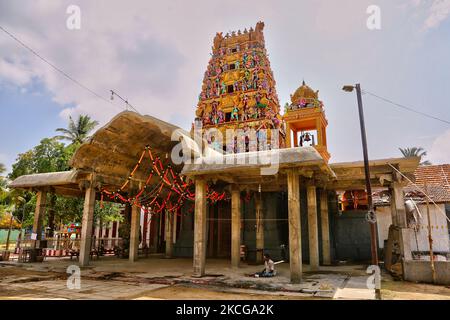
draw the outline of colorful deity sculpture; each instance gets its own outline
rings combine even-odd
[[[203,113],[199,118],[204,125],[215,126],[225,137],[225,130],[232,128],[242,128],[241,125],[248,124],[252,129],[265,125],[271,126],[274,121],[276,127],[280,107],[275,90],[275,83],[268,58],[264,43],[263,30],[264,25],[259,22],[256,28],[246,29],[242,32],[230,32],[224,36],[219,32],[214,39],[211,56],[205,73],[204,73],[202,90],[199,96],[199,106],[203,105]],[[230,113],[225,116],[225,111]],[[221,141],[225,145],[227,141]]]
[[[236,106],[234,106],[231,112],[231,116],[230,118],[231,120],[235,120],[238,121],[239,119],[239,108]]]
[[[226,92],[226,86],[225,82],[222,81],[221,86],[221,94],[225,94]]]

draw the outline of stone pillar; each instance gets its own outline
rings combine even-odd
[[[197,179],[195,182],[195,206],[194,229],[194,245],[193,252],[194,250],[193,262],[194,276],[200,277],[205,275],[206,246],[206,181],[202,179]]]
[[[316,187],[314,186],[308,186],[307,189],[308,218],[308,225],[309,247],[309,253],[310,267],[311,271],[317,271],[319,268],[319,250],[318,227],[317,206]]]
[[[177,228],[178,220],[178,216],[177,212],[174,212],[173,215],[173,224],[172,228],[173,230],[172,243],[175,244],[177,239]]]
[[[293,134],[293,147],[297,147],[299,146],[298,141],[298,132],[296,130],[292,130]]]
[[[286,139],[285,143],[287,148],[291,148],[291,131],[290,124],[288,123],[286,123]]]
[[[328,200],[327,191],[323,189],[320,195],[320,208],[321,212],[320,214],[321,220],[322,242],[322,253],[323,265],[330,265],[331,263],[330,235],[329,223]]]
[[[143,222],[142,231],[142,246],[143,248],[147,248],[147,242],[148,236],[147,238],[148,228],[148,212],[144,212]]]
[[[173,248],[173,216],[177,213],[172,213],[167,210],[166,209],[165,216],[165,258],[172,258]]]
[[[135,205],[132,206],[131,217],[131,228],[130,235],[129,256],[129,260],[130,262],[134,262],[138,260],[139,239],[140,231],[140,224],[141,208]]]
[[[301,240],[301,226],[300,203],[300,196],[299,175],[293,170],[289,170],[287,173],[288,195],[288,209],[289,231],[289,244],[290,266],[290,277],[292,283],[300,283],[302,276],[302,263]]]
[[[406,213],[403,186],[400,182],[393,182],[390,189],[391,197],[391,205],[392,223],[396,226],[402,228],[406,228],[407,226]]]
[[[240,263],[240,256],[241,234],[241,207],[240,190],[237,188],[233,188],[231,194],[231,238],[231,266],[234,268],[238,268]]]
[[[258,193],[255,198],[255,202],[256,230],[256,251],[257,249],[256,258],[256,262],[261,264],[263,260],[262,253],[264,249],[264,230],[263,215],[262,194]]]
[[[87,266],[89,263],[90,254],[92,245],[92,234],[95,204],[95,199],[96,193],[95,188],[92,182],[91,182],[89,187],[86,189],[85,194],[82,222],[81,239],[79,261],[80,266]]]
[[[38,191],[37,194],[35,212],[32,232],[37,234],[37,236],[36,240],[41,240],[42,236],[42,226],[43,220],[45,213],[47,193],[44,191]]]

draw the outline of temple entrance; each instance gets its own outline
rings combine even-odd
[[[226,201],[222,201],[208,207],[208,235],[207,258],[229,258],[231,254],[231,203]]]

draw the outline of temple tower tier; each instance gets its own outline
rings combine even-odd
[[[325,114],[323,103],[319,99],[318,92],[312,89],[303,81],[302,86],[299,87],[291,97],[291,104],[286,104],[283,117],[286,127],[286,147],[314,146],[321,155],[325,161],[329,162],[330,156],[327,147],[326,128],[328,124]]]
[[[203,132],[208,132],[204,137],[217,150],[237,152],[235,146],[240,144],[239,139],[243,139],[247,152],[251,146],[249,132],[256,133],[257,140],[254,149],[284,147],[285,134],[280,113],[280,106],[275,87],[275,82],[266,51],[263,32],[264,22],[257,22],[256,27],[226,34],[217,33],[213,42],[211,58],[204,76],[202,87],[196,111],[195,126],[201,125]],[[227,129],[232,129],[236,132],[231,136],[227,136]],[[263,135],[261,129],[276,129],[277,135],[273,134],[274,130],[265,130]],[[239,130],[244,133],[244,138],[235,133]],[[215,135],[220,131],[221,141]],[[213,130],[216,134],[210,134]]]

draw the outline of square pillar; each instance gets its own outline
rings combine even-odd
[[[165,215],[165,258],[172,258],[173,250],[173,218],[176,213],[168,212],[170,211],[166,210]]]
[[[140,226],[141,208],[135,205],[132,206],[131,217],[131,228],[130,235],[129,256],[129,260],[130,262],[134,262],[138,260],[139,239],[140,231]]]
[[[45,213],[47,193],[44,191],[38,191],[37,194],[35,212],[32,232],[37,234],[37,236],[36,240],[41,240],[42,236],[42,224]]]
[[[79,266],[88,266],[89,262],[92,244],[92,235],[94,214],[95,204],[95,200],[96,192],[92,182],[89,187],[86,189],[85,194],[82,222],[81,237],[80,253],[79,258]]]
[[[237,188],[233,188],[231,192],[231,226],[231,264],[232,268],[238,268],[240,263],[240,256],[241,234],[241,205],[240,190]]]
[[[391,205],[392,223],[396,226],[402,228],[406,228],[407,226],[406,213],[403,186],[400,182],[393,182],[390,189],[391,199]]]
[[[323,189],[320,195],[320,211],[322,238],[322,253],[323,265],[330,265],[331,263],[330,235],[329,222],[328,202],[327,191]]]
[[[286,137],[285,142],[286,148],[291,148],[291,128],[289,123],[286,123]]]
[[[302,276],[302,263],[301,240],[301,226],[300,203],[300,196],[299,175],[293,170],[289,170],[287,173],[288,195],[288,209],[289,231],[289,244],[290,266],[290,277],[292,283],[300,283]]]
[[[299,146],[298,141],[298,131],[294,130],[292,130],[293,134],[293,145],[294,143],[293,147],[297,147]]]
[[[317,204],[316,190],[316,186],[307,186],[307,194],[308,216],[308,225],[309,247],[309,255],[310,267],[311,271],[317,271],[319,268],[319,250],[318,227]]]
[[[195,205],[194,228],[194,235],[193,262],[194,276],[200,277],[205,275],[206,246],[206,199],[206,181],[202,179],[195,180]]]
[[[255,198],[255,205],[256,227],[256,251],[257,249],[256,258],[256,262],[258,263],[262,263],[263,259],[262,254],[261,254],[264,249],[264,230],[263,215],[262,194],[258,193]]]

